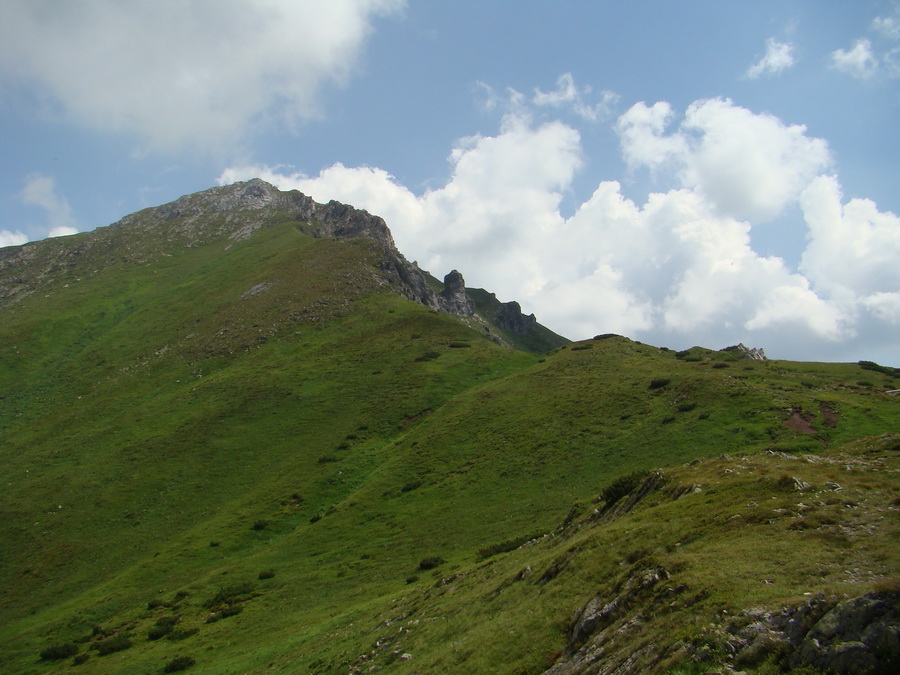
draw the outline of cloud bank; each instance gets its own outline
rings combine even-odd
[[[550,328],[576,339],[613,331],[656,344],[682,348],[696,343],[721,347],[741,341],[766,347],[774,357],[804,359],[810,353],[852,360],[859,350],[885,348],[900,319],[900,219],[867,200],[843,199],[827,143],[768,114],[757,114],[724,98],[692,102],[676,126],[676,113],[667,102],[635,104],[616,121],[623,157],[633,172],[652,170],[671,187],[637,202],[624,196],[620,182],[603,180],[568,219],[560,215],[561,200],[584,163],[580,134],[559,120],[537,123],[527,114],[507,113],[497,135],[463,138],[450,153],[451,176],[444,186],[416,195],[381,168],[334,165],[309,178],[281,167],[247,166],[228,168],[218,179],[222,184],[258,176],[285,189],[299,189],[320,201],[341,200],[385,217],[402,252],[438,275],[459,267],[470,285],[489,288],[502,299],[516,299]],[[778,257],[761,255],[753,249],[750,233],[753,226],[784,213],[789,206],[801,215],[794,227],[805,230],[808,243],[796,270]]]
[[[404,0],[261,0],[251,3],[240,0],[161,0],[152,3],[93,0],[60,3],[53,0],[14,0],[0,3],[0,74],[9,86],[15,83],[35,92],[49,104],[49,114],[101,131],[113,130],[137,136],[149,149],[169,151],[190,148],[210,151],[240,140],[246,131],[273,118],[289,124],[319,114],[318,92],[329,83],[341,85],[351,73],[374,18],[401,9]]]

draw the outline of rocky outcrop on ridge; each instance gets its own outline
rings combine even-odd
[[[466,294],[465,281],[462,274],[456,270],[453,270],[444,277],[444,288],[439,295],[439,300],[444,311],[462,316],[471,316],[475,314],[475,302]]]
[[[537,322],[536,318],[534,314],[524,315],[518,302],[513,301],[501,304],[495,320],[498,326],[507,331],[521,335],[525,335],[530,332]]]
[[[719,351],[737,352],[743,355],[743,358],[750,360],[767,360],[764,350],[761,348],[748,348],[742,343],[724,348]]]

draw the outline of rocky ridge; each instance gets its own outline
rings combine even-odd
[[[363,210],[335,201],[322,204],[296,190],[282,191],[260,179],[256,179],[213,188],[180,197],[172,202],[128,215],[110,226],[67,238],[50,239],[0,249],[0,306],[11,305],[41,288],[70,274],[91,275],[104,268],[123,263],[146,264],[170,255],[173,248],[201,246],[223,240],[226,249],[261,229],[286,219],[295,221],[303,232],[313,237],[338,239],[367,238],[378,251],[380,280],[407,298],[435,310],[460,316],[498,344],[508,344],[487,320],[477,314],[474,301],[468,296],[463,275],[455,269],[445,276],[443,290],[435,291],[429,285],[426,273],[400,253],[384,220]],[[517,302],[503,303],[493,323],[501,329],[519,335],[528,335],[538,323],[533,315],[524,316]]]

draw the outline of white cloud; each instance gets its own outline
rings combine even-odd
[[[872,21],[872,29],[886,38],[892,40],[900,40],[900,9],[897,9],[893,16],[877,17]]]
[[[754,113],[725,99],[709,99],[694,102],[688,108],[680,127],[669,135],[665,133],[673,118],[670,106],[661,101],[648,108],[644,103],[636,104],[619,118],[617,126],[625,159],[631,169],[646,166],[652,170],[669,167],[676,171],[682,184],[701,193],[714,204],[722,215],[751,219],[757,222],[769,220],[780,214],[788,203],[794,200],[811,179],[831,163],[830,154],[825,140],[807,137],[805,126],[786,125],[774,116]]]
[[[890,212],[880,212],[872,201],[864,199],[852,199],[843,204],[840,186],[835,176],[821,176],[814,180],[801,196],[800,203],[809,232],[809,243],[802,256],[800,268],[816,290],[833,298],[854,302],[868,298],[882,298],[869,301],[874,306],[883,306],[885,295],[900,292],[900,217]]]
[[[504,300],[516,299],[544,324],[574,339],[614,331],[656,344],[681,348],[695,344],[721,347],[741,341],[765,347],[771,356],[802,359],[826,351],[837,356],[861,345],[888,345],[890,332],[885,327],[900,322],[900,281],[898,275],[897,218],[863,199],[843,203],[837,179],[815,174],[831,163],[824,140],[808,138],[802,128],[716,99],[692,103],[677,131],[666,132],[675,115],[668,103],[636,104],[618,120],[625,158],[635,166],[673,164],[672,188],[636,202],[624,196],[619,182],[604,180],[568,219],[560,215],[560,205],[583,161],[579,133],[560,121],[538,124],[527,114],[507,114],[498,135],[463,138],[449,156],[453,172],[444,186],[416,195],[382,169],[333,165],[312,178],[280,168],[240,167],[222,172],[221,183],[258,175],[284,189],[297,188],[321,202],[336,198],[384,217],[403,253],[439,276],[455,267],[462,271],[469,285],[488,288]],[[797,203],[805,217],[795,225],[810,238],[801,269],[792,269],[780,258],[760,255],[753,248],[749,232],[756,220],[735,215],[744,212],[766,215]]]
[[[593,92],[590,86],[578,88],[575,84],[573,76],[569,73],[565,73],[557,79],[557,86],[555,90],[546,93],[537,88],[531,102],[537,107],[570,108],[580,117],[589,121],[595,121],[609,117],[612,113],[612,106],[618,102],[620,96],[609,90],[602,91],[600,96],[601,100],[593,105],[586,102],[585,98]]]
[[[16,246],[29,242],[28,236],[20,231],[13,232],[5,229],[0,231],[0,247],[12,246]]]
[[[870,78],[875,74],[878,68],[878,61],[872,50],[871,42],[865,38],[860,38],[850,50],[837,49],[831,53],[831,65],[835,69],[860,79]]]
[[[54,178],[40,174],[30,174],[26,179],[26,184],[20,194],[21,199],[24,204],[38,207],[44,210],[47,216],[50,226],[49,237],[77,234],[78,230],[68,202],[65,198],[57,194]]]
[[[749,79],[756,79],[765,73],[776,74],[789,68],[794,65],[793,48],[790,43],[783,43],[778,41],[773,38],[766,39],[766,52],[758,61],[748,68],[745,74]]]
[[[136,135],[157,150],[215,149],[246,136],[250,124],[273,120],[289,124],[318,114],[318,93],[326,83],[342,84],[351,73],[373,18],[402,8],[404,0],[260,0],[250,3],[239,0],[194,0],[188,3],[166,0],[150,3],[91,0],[61,3],[50,0],[0,2],[0,73],[5,79],[40,87],[67,120],[103,131],[113,130]]]

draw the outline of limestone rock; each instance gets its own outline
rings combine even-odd
[[[473,300],[467,296],[465,288],[465,282],[462,274],[456,270],[453,270],[444,277],[444,289],[439,295],[439,301],[444,311],[462,316],[473,316],[475,313],[475,305]]]

